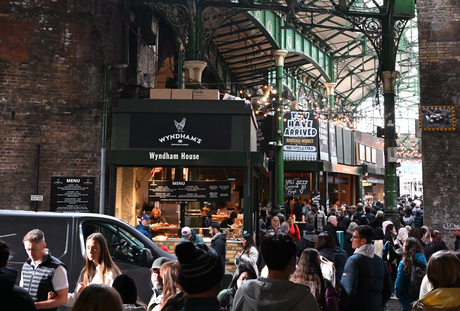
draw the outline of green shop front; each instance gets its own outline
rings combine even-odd
[[[179,237],[179,229],[184,226],[189,226],[206,235],[208,229],[202,225],[201,208],[208,208],[213,221],[220,223],[233,212],[238,213],[238,218],[234,220],[232,233],[241,234],[254,231],[257,218],[260,177],[267,169],[267,160],[263,153],[257,152],[256,137],[257,126],[251,105],[243,101],[193,100],[120,100],[118,107],[113,108],[113,116],[111,149],[109,153],[110,177],[109,205],[111,214],[135,226],[139,217],[144,213],[150,214],[152,210],[160,210],[165,220],[152,229],[159,240]]]

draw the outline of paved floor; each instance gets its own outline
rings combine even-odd
[[[390,299],[387,304],[388,304],[389,308],[388,311],[401,311],[401,307],[399,301],[399,299]]]

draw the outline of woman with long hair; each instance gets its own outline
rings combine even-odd
[[[426,274],[428,281],[432,284],[434,289],[417,301],[413,306],[413,311],[444,310],[460,310],[460,260],[453,252],[444,250],[433,254],[428,262]]]
[[[182,289],[179,283],[179,271],[180,267],[179,262],[176,260],[174,261],[165,262],[161,267],[160,271],[160,275],[163,281],[163,292],[162,296],[161,303],[152,310],[156,311],[158,310],[163,311],[178,311],[182,309],[187,295]]]
[[[412,310],[411,304],[417,300],[410,297],[408,291],[408,287],[410,280],[410,275],[411,269],[413,269],[415,265],[428,265],[425,257],[423,254],[423,250],[419,241],[412,237],[408,237],[403,246],[403,259],[400,261],[397,274],[395,285],[395,295],[399,298],[401,306],[401,311],[408,311]]]
[[[86,259],[85,265],[80,274],[75,291],[68,294],[68,300],[66,306],[72,306],[84,288],[91,284],[105,284],[111,287],[115,278],[115,277],[121,273],[119,269],[112,260],[108,248],[107,243],[104,237],[101,233],[93,233],[86,238]]]
[[[448,249],[445,243],[442,239],[442,233],[441,233],[437,230],[432,230],[430,237],[430,244],[425,247],[424,250],[425,255],[427,262],[433,254],[441,250],[446,250]]]
[[[319,308],[326,311],[335,311],[339,310],[337,293],[329,280],[323,278],[321,270],[321,260],[319,252],[316,249],[308,248],[303,251],[295,271],[290,277],[290,281],[295,283],[308,285],[314,297],[316,298]]]
[[[74,311],[123,311],[123,306],[121,298],[117,291],[111,287],[105,284],[90,284],[82,290],[82,291],[71,310]]]
[[[258,277],[259,273],[258,272],[257,263],[259,255],[259,253],[255,245],[253,238],[251,234],[245,234],[242,238],[242,244],[243,248],[242,252],[238,252],[235,257],[235,261],[236,265],[238,265],[242,263],[244,263],[252,267],[256,273],[256,277]]]
[[[233,311],[233,302],[235,294],[238,288],[248,280],[257,278],[256,273],[252,266],[245,263],[240,263],[237,269],[234,274],[231,282],[228,288],[223,290],[218,294],[217,298],[221,307],[226,309],[228,311]]]
[[[426,244],[424,245],[429,245],[430,243],[430,235],[431,235],[430,231],[428,227],[424,225],[424,226],[421,227],[421,231],[422,241]],[[424,229],[425,231],[422,230]]]
[[[411,228],[411,229],[408,234],[409,237],[413,237],[415,238],[421,243],[422,247],[424,247],[426,246],[424,242],[422,241],[421,236],[420,229],[418,228]]]
[[[398,247],[394,238],[396,235],[396,227],[391,223],[386,226],[384,240],[384,251],[383,258],[384,262],[388,264],[392,281],[394,283],[396,279],[397,271],[398,256],[395,248]]]
[[[346,252],[337,246],[333,238],[329,232],[325,231],[318,235],[318,237],[316,241],[315,248],[321,256],[325,257],[329,261],[333,262],[336,270],[336,276],[335,278],[336,284],[340,284],[341,279],[344,267],[348,257]]]

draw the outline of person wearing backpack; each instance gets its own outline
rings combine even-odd
[[[417,300],[419,295],[421,282],[424,276],[423,270],[426,269],[427,262],[420,243],[417,239],[411,237],[407,238],[403,246],[403,258],[399,264],[395,285],[395,295],[400,301],[402,311],[408,311],[412,310],[411,304]]]

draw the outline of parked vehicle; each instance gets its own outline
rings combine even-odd
[[[33,229],[41,229],[45,234],[46,244],[52,255],[60,259],[68,267],[69,293],[74,291],[79,275],[85,263],[85,245],[86,237],[92,233],[99,232],[103,234],[106,239],[112,258],[121,271],[133,278],[136,283],[139,297],[147,304],[152,294],[149,270],[154,259],[161,256],[168,257],[173,259],[176,257],[163,250],[129,224],[112,216],[89,213],[62,213],[42,212],[12,211],[0,210],[0,239],[9,244],[11,253],[8,266],[14,268],[18,271],[18,283],[23,264],[28,258],[23,245],[23,238],[27,232]]]

